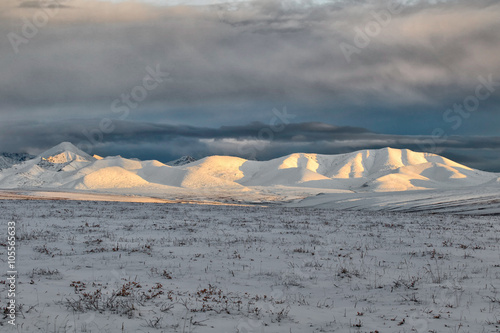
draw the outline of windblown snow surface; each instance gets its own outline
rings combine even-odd
[[[358,212],[278,207],[206,205],[46,200],[0,200],[0,224],[6,226],[8,221],[16,222],[18,276],[16,289],[17,327],[10,327],[5,316],[0,317],[0,332],[155,333],[260,333],[381,332],[388,333],[471,332],[500,332],[500,267],[499,263],[500,217],[386,212]],[[4,279],[0,283],[1,307],[6,307],[9,285]],[[7,258],[7,246],[0,243],[0,258]]]
[[[38,189],[73,192],[77,191],[147,196],[168,199],[191,199],[242,202],[285,202],[293,206],[314,206],[324,208],[386,210],[432,210],[452,207],[449,211],[466,211],[470,213],[493,213],[500,212],[497,196],[500,186],[498,174],[475,170],[435,154],[415,152],[410,150],[386,148],[377,150],[365,150],[339,155],[327,155],[298,153],[267,161],[252,161],[232,156],[212,156],[180,165],[170,166],[155,160],[143,161],[116,156],[108,157],[91,156],[69,143],[62,143],[33,159],[0,172],[0,189],[32,190]],[[473,208],[462,209],[465,204]]]

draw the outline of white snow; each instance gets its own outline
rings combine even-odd
[[[500,313],[499,216],[467,217],[463,216],[340,211],[275,207],[252,207],[53,200],[0,200],[3,225],[12,220],[16,222],[17,270],[16,303],[18,307],[16,328],[10,329],[6,316],[0,317],[1,332],[172,332],[256,333],[325,332],[498,332]],[[4,277],[0,282],[3,308],[9,286]],[[0,256],[6,265],[7,245],[4,241],[0,246]]]
[[[63,143],[33,159],[0,171],[0,204],[2,224],[16,222],[16,259],[18,272],[16,294],[18,332],[197,332],[250,333],[277,332],[498,332],[500,313],[499,281],[500,221],[499,175],[475,170],[436,155],[395,149],[365,150],[343,155],[293,154],[268,161],[251,161],[231,156],[213,156],[181,166],[169,166],[157,161],[142,161],[119,157],[91,157],[69,143]],[[0,295],[7,295],[9,283],[0,279]],[[0,257],[7,259],[7,243],[0,241]],[[0,318],[0,327],[7,327],[7,316]]]
[[[26,153],[0,153],[0,170],[12,167],[12,166],[23,162],[27,160],[29,160],[36,157]]]
[[[84,162],[87,161],[94,161],[95,159],[72,144],[68,142],[64,142],[46,151],[38,156],[50,162],[55,163],[66,163],[72,161]]]
[[[300,206],[317,205],[316,195],[320,193],[331,193],[330,202],[325,195],[321,197],[321,207],[342,208],[339,199],[346,193],[353,193],[349,197],[367,198],[366,193],[373,193],[368,197],[396,200],[398,196],[383,193],[418,191],[433,195],[442,191],[482,192],[485,187],[491,188],[488,193],[496,191],[500,185],[498,174],[475,170],[434,154],[414,152],[410,150],[386,148],[377,150],[364,150],[347,154],[327,155],[297,153],[267,161],[252,161],[230,156],[212,156],[182,165],[170,166],[157,161],[143,161],[116,156],[108,157],[92,157],[69,143],[62,143],[33,159],[4,170],[0,171],[0,189],[45,189],[71,191],[88,191],[99,193],[138,195],[167,199],[212,200],[247,202],[288,201],[312,197],[299,203]],[[358,208],[372,206],[365,199],[357,201],[369,205]]]

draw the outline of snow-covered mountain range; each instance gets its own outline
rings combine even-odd
[[[18,164],[30,159],[35,158],[36,156],[25,153],[0,153],[0,170],[9,168],[16,164]]]
[[[34,158],[0,171],[0,189],[38,188],[99,191],[103,190],[112,191],[118,189],[132,193],[138,188],[142,194],[149,189],[156,193],[167,192],[173,188],[197,189],[210,188],[245,191],[256,188],[303,188],[357,192],[379,192],[436,189],[453,189],[481,185],[499,185],[499,174],[475,170],[437,155],[390,148],[375,150],[364,150],[346,154],[334,155],[325,155],[297,153],[267,161],[252,161],[230,156],[210,156],[197,161],[187,156],[168,165],[155,160],[143,161],[128,159],[118,156],[101,158],[91,156],[66,141],[54,147]]]

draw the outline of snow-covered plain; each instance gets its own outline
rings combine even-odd
[[[35,332],[287,332],[500,332],[500,216],[471,217],[456,215],[342,211],[278,207],[49,200],[0,200],[2,225],[15,220],[17,229],[17,259],[19,275],[17,290],[18,326],[12,330],[4,317],[0,319],[0,331]],[[0,285],[1,307],[6,306],[6,285],[4,279]],[[6,243],[1,243],[0,250],[1,265],[6,267]]]

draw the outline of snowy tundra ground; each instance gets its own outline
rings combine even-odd
[[[11,327],[4,316],[0,318],[0,332],[193,332],[286,333],[323,332],[500,332],[500,216],[468,217],[464,216],[342,211],[274,207],[45,200],[1,200],[1,228],[7,236],[7,221],[15,221],[17,230],[17,262],[19,274],[17,289],[17,327]],[[0,265],[7,271],[7,249],[4,236],[0,242]],[[0,286],[1,307],[7,306],[7,283],[2,279]]]

